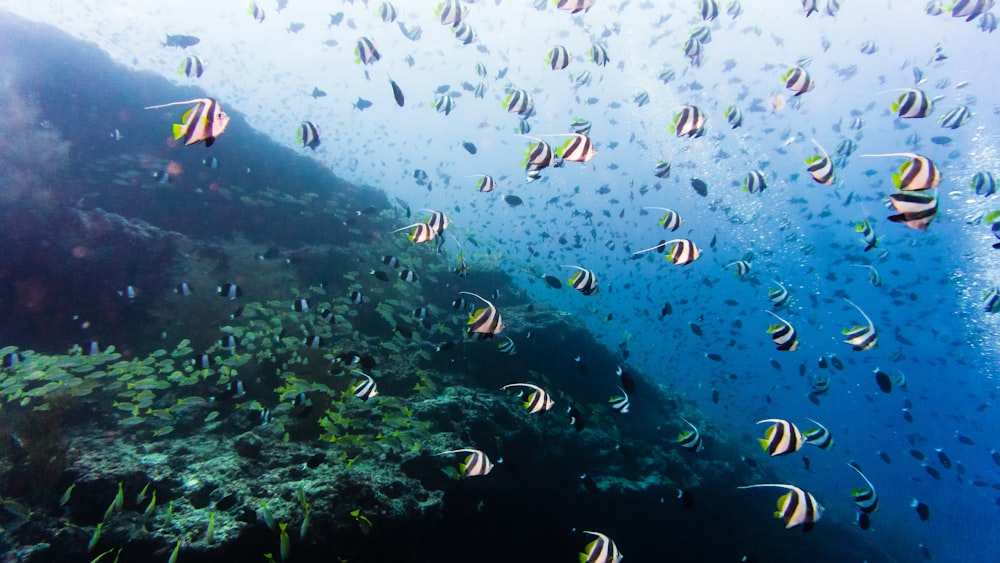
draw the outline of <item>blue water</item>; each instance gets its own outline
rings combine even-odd
[[[978,171],[1000,172],[995,34],[980,30],[981,20],[926,15],[924,2],[846,2],[836,16],[803,13],[800,2],[743,2],[743,14],[702,23],[695,2],[598,2],[579,16],[523,0],[466,3],[479,40],[464,46],[434,18],[432,2],[396,2],[400,20],[423,29],[419,41],[405,38],[395,23],[381,22],[374,3],[290,1],[285,9],[263,2],[268,17],[260,24],[247,15],[244,2],[178,2],[154,8],[139,5],[111,8],[91,2],[0,3],[1,7],[93,43],[121,64],[216,98],[237,116],[213,148],[189,147],[182,157],[164,154],[168,114],[151,130],[141,107],[124,107],[94,134],[94,146],[72,148],[103,155],[107,135],[117,128],[131,150],[149,150],[161,160],[142,164],[143,174],[176,158],[190,171],[206,156],[219,155],[230,181],[257,188],[255,174],[284,181],[267,187],[301,196],[309,191],[352,212],[374,204],[394,208],[399,227],[423,217],[417,209],[442,209],[453,225],[444,260],[454,268],[459,241],[472,271],[503,270],[515,283],[501,290],[513,300],[528,296],[568,313],[624,362],[692,400],[719,430],[742,440],[755,453],[765,418],[789,418],[805,430],[814,418],[833,431],[837,446],[762,461],[786,481],[815,493],[832,521],[851,523],[856,516],[849,489],[863,484],[845,464],[858,462],[881,496],[868,538],[898,561],[922,560],[921,544],[939,561],[996,561],[1000,468],[989,455],[997,445],[995,316],[983,311],[981,292],[1000,282],[990,226],[976,219],[995,209],[995,197],[976,194],[968,185]],[[336,243],[343,231],[314,217],[291,218],[286,225],[198,204],[199,198],[154,188],[120,195],[113,211],[195,235],[208,224],[232,225],[258,243],[279,246],[315,231],[314,244]],[[531,143],[517,134],[518,117],[502,107],[507,85],[527,90],[536,104],[529,135],[566,134],[574,117],[592,121],[593,160],[544,169],[541,180],[527,183],[521,159]],[[905,159],[862,158],[863,154],[914,152],[931,158],[942,171],[938,215],[925,233],[890,222],[884,200],[893,190],[891,175]],[[770,341],[767,291],[776,279],[788,286],[792,303],[776,312],[794,324],[801,342],[797,351],[778,352]],[[836,165],[836,184],[822,187],[807,176],[805,159],[816,153],[813,138],[832,155],[845,138],[857,142],[856,153]],[[903,88],[914,88],[916,67],[935,109],[926,119],[897,119],[888,108]],[[668,238],[691,238],[703,253],[688,266],[673,266],[659,254],[631,255]],[[568,263],[594,270],[602,288],[594,297],[546,286],[541,274],[570,278]],[[840,331],[863,320],[845,297],[865,310],[879,333],[877,348],[855,352]],[[676,112],[691,103],[708,115],[705,136],[679,139],[668,130]],[[815,87],[798,97],[784,87],[780,75],[803,58]],[[697,25],[710,27],[700,68],[685,59],[681,45]],[[383,59],[369,66],[354,64],[353,48],[362,35],[375,38]],[[306,119],[320,127],[322,143],[315,151],[296,145],[295,130]],[[670,207],[684,218],[679,231],[666,234],[646,206]],[[570,369],[589,352],[570,346],[548,353],[550,363]],[[877,387],[873,369],[905,374],[906,386],[885,394]],[[447,85],[458,105],[447,117],[431,108],[436,88]],[[545,58],[554,45],[564,45],[573,58],[566,70],[550,71]],[[188,54],[204,58],[206,72],[199,80],[176,74]],[[972,118],[954,131],[940,126],[947,111],[965,104]],[[162,46],[164,33],[196,35],[201,43],[184,50]],[[169,102],[138,79],[127,87],[147,105]],[[753,195],[739,189],[747,173],[760,169],[768,189]],[[186,188],[208,190],[213,178],[204,170],[177,180]],[[869,252],[854,225],[869,218],[880,240]],[[810,377],[830,375],[830,391],[810,401]],[[751,271],[741,279],[724,266],[752,252]],[[489,174],[498,180],[495,193],[476,193],[475,174]],[[593,65],[588,54],[595,40],[607,47],[608,66]],[[46,326],[68,322],[65,316],[28,327],[39,350]],[[742,109],[743,126],[732,130],[722,113],[732,104]],[[931,506],[931,519],[922,523],[909,505],[915,497]],[[80,296],[65,296],[65,311],[99,306]],[[921,451],[942,478],[933,478],[909,450]],[[877,267],[882,287],[873,287],[860,263]],[[69,129],[75,108],[70,95],[59,122]],[[652,175],[659,159],[673,164],[668,179]],[[836,355],[844,369],[818,367],[818,358]],[[407,97],[402,109],[393,100],[389,76]],[[770,499],[744,518],[770,518]],[[478,100],[461,83],[484,84],[486,96]],[[574,88],[573,74],[591,72],[591,84]],[[386,197],[350,191],[348,183],[380,190]],[[708,183],[707,197],[691,188],[692,177]],[[261,150],[254,134],[286,148]],[[67,92],[42,91],[47,107]],[[418,185],[412,174],[424,169],[432,186]],[[942,467],[935,448],[951,457],[952,469]],[[667,68],[677,76],[666,85],[656,77]],[[374,103],[362,112],[351,106],[359,97]],[[118,344],[141,336],[108,333]],[[330,14],[343,11],[343,22],[330,27]],[[866,40],[878,45],[871,55],[859,50]],[[525,204],[508,206],[507,195],[519,195]],[[633,98],[644,91],[650,102],[640,107]],[[315,86],[328,93],[320,99],[309,95]],[[66,69],[84,80],[88,69]],[[309,174],[295,172],[309,158]],[[776,95],[787,107],[771,108]]]

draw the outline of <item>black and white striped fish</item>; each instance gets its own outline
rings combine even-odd
[[[833,448],[834,440],[832,435],[827,428],[813,419],[808,419],[818,427],[810,429],[802,433],[805,443],[827,450]]]
[[[623,556],[619,551],[615,543],[609,537],[602,533],[590,531],[583,531],[583,533],[595,536],[595,539],[588,543],[584,552],[579,553],[579,561],[582,563],[618,563],[622,560]]]
[[[321,143],[319,129],[311,121],[306,121],[301,124],[297,131],[297,141],[302,147],[306,147],[315,150]]]
[[[972,116],[972,112],[967,105],[962,105],[948,111],[945,115],[940,118],[941,127],[951,129],[956,129],[968,122]]]
[[[793,66],[787,70],[781,79],[784,84],[786,89],[795,92],[794,96],[799,96],[814,89],[814,84],[810,75],[802,66]]]
[[[586,135],[582,133],[573,133],[571,138],[563,145],[559,154],[563,160],[573,162],[588,162],[596,155],[596,151],[590,138]]]
[[[579,12],[588,10],[592,5],[594,0],[556,0],[556,5],[557,9],[568,11],[572,14],[575,14]],[[542,9],[544,9],[545,2],[542,2]]]
[[[496,188],[496,183],[494,179],[491,175],[476,175],[472,177],[480,178],[476,184],[476,188],[479,192],[484,193],[488,193],[494,191]]]
[[[905,89],[898,99],[891,104],[890,108],[892,112],[896,113],[898,117],[907,119],[920,118],[924,118],[931,114],[933,110],[933,102],[929,99],[924,91],[916,88]]]
[[[380,60],[381,55],[373,40],[367,37],[361,37],[358,41],[354,50],[356,64],[360,64],[369,65]]]
[[[551,146],[547,143],[540,139],[529,137],[537,142],[528,149],[525,154],[525,162],[524,160],[525,171],[529,173],[536,172],[553,165],[555,159],[555,155]]]
[[[477,41],[478,39],[478,35],[474,28],[467,22],[463,21],[452,27],[452,30],[455,35],[455,38],[460,41],[464,45],[468,45]]]
[[[609,399],[609,402],[612,408],[622,414],[626,414],[629,412],[630,404],[630,400],[627,392],[623,388],[619,387],[622,393],[620,396],[614,396]]]
[[[516,354],[516,348],[515,344],[511,338],[507,336],[503,336],[505,340],[500,342],[497,347],[500,353],[512,356]]]
[[[799,344],[797,336],[797,332],[791,324],[786,320],[770,311],[764,311],[779,320],[778,324],[770,325],[766,332],[772,335],[770,336],[778,351],[793,351],[797,349]]]
[[[774,282],[779,287],[770,289],[767,296],[775,308],[781,307],[787,304],[790,299],[790,295],[786,287],[781,283],[775,280]]]
[[[897,190],[906,191],[916,191],[936,188],[939,184],[942,176],[940,171],[931,159],[914,153],[887,153],[885,154],[870,154],[860,155],[864,157],[903,157],[911,159],[902,164],[897,172],[892,175],[893,183]]]
[[[938,197],[926,192],[903,192],[890,194],[889,198],[892,205],[899,214],[888,216],[889,221],[904,224],[913,229],[923,231],[927,229],[932,221],[936,218],[938,210]]]
[[[761,192],[768,187],[763,172],[759,170],[754,170],[747,174],[747,175],[744,179],[742,186],[743,191],[745,191],[751,194]]]
[[[572,287],[584,295],[589,296],[595,293],[599,292],[599,283],[593,271],[576,265],[563,265],[560,267],[569,268],[574,268],[578,271],[566,282]]]
[[[436,455],[443,455],[461,453],[468,453],[464,461],[459,464],[458,469],[459,475],[464,478],[487,475],[491,472],[494,466],[486,454],[480,450],[469,448],[458,449],[442,452]]]
[[[664,215],[659,219],[659,225],[664,229],[672,232],[677,230],[682,225],[682,218],[677,212],[671,209],[663,207],[643,207],[643,209],[653,209],[663,211]],[[668,171],[669,169],[669,163],[668,165]]]
[[[682,446],[692,452],[700,452],[703,448],[703,440],[697,427],[685,419],[681,418],[685,423],[691,427],[691,430],[685,431],[680,433],[677,438],[677,442]]]
[[[751,262],[744,260],[736,260],[723,266],[723,269],[728,269],[732,268],[734,273],[737,278],[742,278],[751,271]]]
[[[438,17],[441,24],[446,25],[457,26],[464,19],[468,16],[468,9],[461,4],[460,0],[444,0],[438,4],[435,10],[435,16]]]
[[[669,127],[670,132],[674,133],[678,137],[695,137],[700,136],[703,132],[706,121],[706,117],[697,106],[687,105],[682,108],[674,117],[673,122]]]
[[[633,256],[650,251],[655,250],[663,252],[667,245],[674,244],[665,258],[671,261],[675,265],[685,265],[689,264],[698,258],[701,252],[694,242],[688,239],[673,239],[668,241],[662,241],[655,246],[633,253]]]
[[[500,390],[506,390],[510,388],[526,388],[532,391],[523,401],[524,407],[528,412],[533,414],[549,410],[555,404],[550,395],[543,389],[536,385],[528,383],[514,383],[503,386]],[[523,398],[523,392],[519,392],[518,396]]]
[[[200,57],[193,55],[189,55],[182,63],[180,69],[180,73],[190,78],[192,77],[199,78],[201,77],[204,71],[205,67],[204,63]]]
[[[593,43],[590,52],[592,62],[598,66],[606,66],[610,60],[605,46],[599,43]]]
[[[868,486],[865,488],[856,488],[852,489],[851,495],[856,505],[861,512],[865,514],[869,514],[877,509],[878,503],[878,495],[871,481],[863,474],[861,470],[852,463],[847,464],[853,469],[864,479]]]
[[[656,163],[654,170],[654,175],[659,178],[666,178],[670,176],[671,168],[671,163],[666,161],[661,160]]]
[[[350,390],[353,395],[365,401],[373,397],[378,395],[377,385],[372,377],[360,371],[355,371],[354,375],[359,376],[365,379],[352,385]]]
[[[786,530],[802,524],[807,531],[814,523],[820,520],[823,508],[817,501],[814,496],[795,486],[784,484],[758,484],[738,487],[744,489],[767,487],[786,489],[790,491],[778,499],[778,510],[774,513],[776,518],[783,519]]]
[[[882,285],[882,281],[881,277],[879,273],[875,267],[867,264],[855,264],[856,267],[869,268],[869,273],[868,278],[870,283],[875,287],[879,287]]]
[[[485,302],[487,306],[474,311],[467,322],[468,327],[467,329],[470,334],[475,334],[481,339],[491,338],[502,331],[504,327],[501,316],[495,306],[489,301],[475,293],[467,292],[459,292],[462,294],[473,296]]]
[[[757,424],[768,422],[772,423],[765,433],[765,438],[757,439],[763,450],[767,452],[772,457],[791,453],[799,450],[805,442],[802,434],[796,426],[790,421],[779,419],[765,419],[757,422]]]
[[[181,123],[173,125],[172,131],[174,139],[184,139],[186,146],[202,142],[208,147],[212,146],[216,138],[226,130],[230,120],[229,116],[223,112],[221,105],[213,98],[202,98],[145,107],[145,109],[156,109],[181,105],[196,104],[182,114]]]
[[[442,113],[447,116],[458,104],[452,96],[445,94],[437,94],[435,97],[431,104],[431,105],[438,113]]]
[[[864,326],[857,325],[849,328],[845,328],[842,332],[846,338],[843,342],[852,345],[855,351],[862,351],[869,350],[877,344],[877,332],[872,322],[862,309],[849,300],[845,299],[852,306],[863,316],[867,324]]]
[[[518,88],[507,88],[508,94],[504,102],[505,110],[511,113],[516,113],[524,117],[528,116],[533,112],[534,106],[532,99],[526,90]]]
[[[808,171],[814,180],[823,185],[832,185],[834,180],[834,169],[833,164],[826,150],[816,141],[812,141],[822,154],[810,156],[806,161]]]
[[[561,70],[566,68],[570,61],[570,56],[567,49],[563,45],[558,45],[551,49],[548,55],[546,63],[552,70]]]

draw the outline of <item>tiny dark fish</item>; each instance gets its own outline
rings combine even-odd
[[[322,464],[327,455],[321,452],[316,454],[315,454],[308,459],[306,463],[306,466],[311,469],[315,469],[317,467]]]
[[[327,93],[317,87],[314,87],[314,89],[311,94],[311,96],[315,99],[316,99],[327,96]]]
[[[474,155],[477,153],[477,148],[475,144],[467,141],[462,141],[462,145],[469,154]]]
[[[376,361],[373,356],[369,355],[361,356],[359,363],[363,370],[373,370],[376,366]]]
[[[636,385],[634,380],[632,376],[628,373],[618,368],[619,375],[620,375],[622,390],[629,394],[634,393],[636,389]]]
[[[702,336],[703,332],[701,328],[696,324],[692,322],[693,323],[689,323],[690,330],[696,335],[698,336]]]
[[[667,315],[672,314],[672,307],[670,303],[669,302],[665,302],[665,303],[662,309],[661,308],[660,317],[661,319]]]
[[[720,354],[714,353],[707,353],[706,356],[709,359],[717,362],[721,362],[723,359]]]
[[[585,423],[583,419],[582,414],[575,406],[571,406],[567,408],[567,414],[570,420],[570,425],[574,428],[576,432],[581,432],[585,427]]]
[[[388,282],[390,278],[387,273],[381,270],[374,270],[374,269],[369,272],[377,279],[384,282]]]
[[[581,482],[586,490],[591,493],[596,493],[600,491],[593,479],[586,474],[580,475]]]
[[[690,491],[686,491],[682,489],[678,489],[677,498],[680,499],[684,506],[689,509],[694,509],[694,499],[692,494]]]
[[[928,521],[930,514],[930,510],[928,505],[914,498],[911,502],[911,507],[915,509],[922,522],[923,521]]]
[[[393,95],[396,102],[399,107],[403,107],[405,102],[403,92],[395,81],[390,78],[390,83],[393,91]]]
[[[973,445],[976,443],[972,439],[960,433],[956,432],[956,439],[961,443],[967,445]]]
[[[880,458],[883,462],[887,464],[891,464],[891,460],[890,456],[886,453],[879,450],[878,454]]]
[[[782,367],[778,361],[774,359],[770,359],[770,365],[777,371],[782,371]]]
[[[952,463],[950,459],[947,455],[942,448],[936,448],[937,457],[942,466],[946,469],[952,469]]]
[[[522,204],[523,200],[519,197],[514,195],[507,195],[503,197],[505,202],[512,207],[516,207]]]
[[[863,530],[868,530],[870,527],[870,515],[866,513],[862,512],[858,512],[857,520],[859,527]]]
[[[702,180],[695,178],[691,179],[691,185],[694,190],[700,195],[704,197],[708,196],[708,185]]]
[[[712,390],[712,401],[714,404],[718,404],[720,396],[718,389],[714,388]]]
[[[435,93],[439,94],[443,94],[448,92],[450,89],[450,85],[444,84],[445,85],[441,85],[436,88]]]
[[[951,143],[952,139],[946,136],[936,136],[931,138],[931,142],[938,145],[947,145]]]
[[[372,102],[359,97],[357,102],[351,105],[360,111],[362,111],[372,106],[373,104]]]
[[[803,455],[802,459],[805,471],[809,471],[810,469],[810,463],[811,463],[808,457],[804,456]]]
[[[185,48],[197,45],[200,41],[199,37],[188,35],[170,35],[166,35],[166,41],[162,44],[165,46]]]
[[[545,274],[542,276],[547,285],[555,289],[562,289],[562,281],[558,278],[549,274]]]
[[[912,457],[918,460],[922,461],[926,459],[925,455],[921,452],[920,451],[915,449],[911,449],[909,452]]]
[[[892,390],[892,383],[890,377],[884,372],[876,368],[875,370],[876,382],[883,393],[890,393]]]
[[[933,467],[929,466],[930,465],[923,464],[925,471],[933,478],[937,480],[941,480],[941,475],[939,471]]]

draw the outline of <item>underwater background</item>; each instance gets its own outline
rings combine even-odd
[[[525,0],[437,1],[78,2],[0,0],[0,356],[0,524],[6,561],[580,561],[689,561],[997,561],[1000,464],[996,391],[998,289],[996,177],[1000,170],[993,2],[877,1],[750,1],[606,1],[557,3]],[[229,118],[209,148],[174,129],[213,99]],[[773,517],[788,492],[824,507],[790,520]],[[904,179],[920,165],[941,175],[926,191]],[[788,483],[795,491],[741,486]],[[777,444],[779,430],[790,430],[793,444]]]

